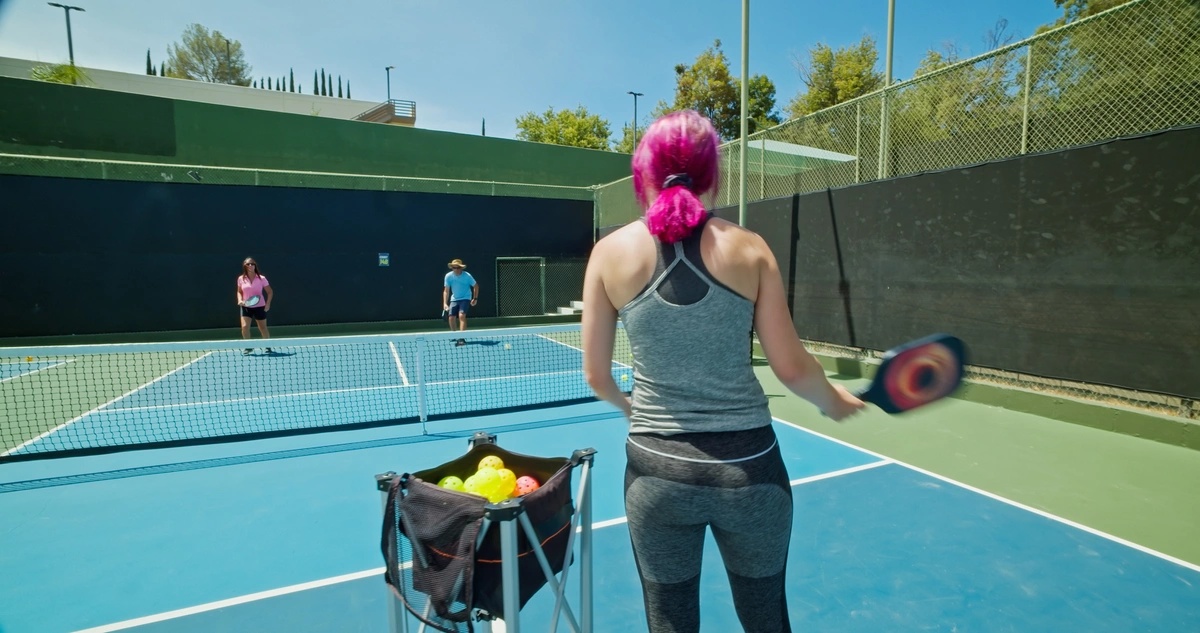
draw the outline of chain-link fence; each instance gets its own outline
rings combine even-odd
[[[503,317],[554,314],[573,314],[578,312],[578,303],[582,297],[583,278],[587,260],[579,258],[511,257],[496,258],[497,316]]]
[[[746,199],[754,201],[1047,151],[1200,122],[1200,4],[1194,0],[1136,0],[1110,10],[806,116],[748,137],[746,145]],[[641,214],[628,177],[596,188],[597,228],[626,224]],[[721,177],[714,207],[738,204],[741,145],[735,141],[721,147]]]
[[[56,157],[0,153],[0,174],[11,175],[62,177],[88,179],[208,185],[228,185],[433,193],[512,197],[549,198],[571,200],[593,200],[593,190],[588,187],[390,176],[188,165]]]

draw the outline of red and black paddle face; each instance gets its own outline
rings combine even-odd
[[[871,384],[858,396],[863,400],[875,404],[888,413],[898,413],[914,409],[950,395],[961,383],[965,361],[965,346],[961,340],[951,335],[938,334],[902,345],[887,352]]]

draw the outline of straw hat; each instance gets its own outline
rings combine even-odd
[[[465,269],[466,266],[461,259],[456,258],[447,264],[449,268],[453,268],[457,267]]]

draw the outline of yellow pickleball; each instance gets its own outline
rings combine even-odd
[[[506,343],[504,346],[504,349],[509,350],[512,348],[511,344]]]
[[[506,468],[502,468],[497,470],[499,477],[499,493],[503,494],[504,499],[512,497],[515,493],[517,477],[514,472]]]
[[[473,475],[464,481],[462,491],[484,497],[486,497],[480,486],[480,480],[475,476]]]
[[[500,497],[500,489],[501,483],[500,476],[497,470],[493,468],[485,467],[476,472],[472,477],[476,482],[477,493],[485,497],[490,501],[495,502],[502,500],[505,497]]]
[[[494,470],[498,470],[505,467],[503,460],[500,457],[493,455],[482,458],[478,465],[478,470],[490,469]]]
[[[33,357],[26,357],[25,360],[27,362],[31,362],[33,361]]]
[[[438,486],[442,488],[458,491],[464,491],[464,483],[461,478],[454,476],[445,476],[438,482]]]

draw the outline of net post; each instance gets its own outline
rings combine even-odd
[[[407,633],[407,621],[404,608],[400,603],[399,598],[385,585],[387,596],[389,629],[390,633]],[[397,475],[393,470],[375,476],[376,489],[381,493],[381,501],[384,513],[392,511],[387,505],[388,494],[393,478]]]
[[[427,345],[427,339],[424,337],[418,337],[416,343],[417,343],[416,364],[416,373],[418,396],[418,409],[419,417],[422,427],[422,434],[427,435],[426,423],[428,419],[427,397],[426,390],[426,381],[424,375],[424,370]]]

